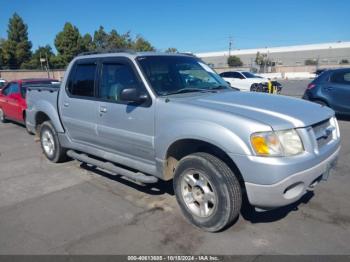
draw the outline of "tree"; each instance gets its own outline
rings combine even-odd
[[[231,67],[239,67],[243,66],[243,63],[239,57],[235,56],[229,56],[227,60],[228,65]]]
[[[342,59],[340,62],[340,64],[349,64],[349,60],[347,59]]]
[[[133,42],[130,36],[130,33],[128,32],[122,35],[119,35],[117,31],[114,29],[113,29],[108,36],[108,45],[107,45],[109,49],[117,49],[128,48],[132,48]]]
[[[255,63],[260,66],[264,64],[264,55],[260,54],[260,52],[257,52],[255,60]]]
[[[23,64],[23,68],[30,69],[43,69],[47,67],[47,64],[45,60],[45,62],[41,62],[40,59],[47,59],[49,64],[49,68],[55,68],[55,66],[52,62],[53,57],[55,57],[55,54],[54,54],[50,45],[45,45],[47,46],[40,46],[36,49],[31,58],[31,60]]]
[[[98,30],[94,32],[93,43],[95,49],[102,50],[107,48],[108,46],[108,40],[109,36],[105,31],[103,26],[100,26]]]
[[[306,59],[304,63],[306,64],[304,65],[317,65],[317,60],[315,59],[308,59],[307,60]]]
[[[95,49],[95,45],[94,47],[92,36],[88,33],[86,33],[82,38],[82,51],[91,51]]]
[[[84,51],[86,51],[84,49],[82,37],[77,27],[73,26],[72,24],[67,22],[64,26],[63,31],[59,32],[56,36],[55,41],[55,46],[58,52],[58,59],[65,65],[67,65],[75,56]]]
[[[3,44],[2,50],[3,54],[4,63],[6,67],[12,69],[16,69],[21,68],[24,63],[29,61],[31,57],[31,50],[32,44],[28,38],[28,28],[21,17],[15,12],[9,20],[7,33],[8,33],[7,39]]]
[[[0,68],[1,70],[4,66],[3,51],[3,46],[5,42],[5,40],[0,38]]]
[[[170,47],[164,51],[167,53],[178,53],[178,50],[176,48]]]
[[[133,46],[136,51],[154,51],[155,49],[149,42],[142,37],[138,35],[135,41],[134,46]]]

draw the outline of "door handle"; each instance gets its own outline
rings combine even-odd
[[[106,113],[107,112],[107,108],[103,106],[100,106],[100,110],[99,108],[100,113]]]
[[[328,91],[332,91],[333,89],[333,87],[326,87],[325,89]]]
[[[63,106],[65,107],[69,107],[69,103],[68,102],[64,102]]]

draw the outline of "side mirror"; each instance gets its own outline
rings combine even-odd
[[[141,103],[142,103],[148,100],[148,95],[139,91],[139,89],[135,88],[126,88],[122,90],[120,96],[120,100],[128,102]]]

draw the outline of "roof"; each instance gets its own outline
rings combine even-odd
[[[280,47],[270,47],[251,49],[243,49],[233,50],[231,51],[231,55],[250,55],[258,53],[256,52],[265,53],[273,53],[290,52],[303,51],[320,50],[335,49],[346,48],[350,48],[350,42],[335,42],[333,43],[310,44],[308,45],[300,45]],[[220,52],[215,52],[199,53],[195,54],[196,56],[201,57],[209,57],[226,56],[230,55],[228,51],[218,51]]]

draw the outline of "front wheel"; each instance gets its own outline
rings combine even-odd
[[[40,132],[40,140],[42,149],[46,157],[51,161],[55,163],[63,162],[67,159],[66,150],[60,145],[57,134],[55,130],[55,129],[50,121],[46,121],[41,125]]]
[[[209,232],[216,232],[225,228],[233,223],[239,214],[242,202],[242,197],[241,188],[238,179],[229,167],[222,161],[216,157],[207,153],[196,153],[185,157],[180,161],[174,176],[174,189],[177,200],[184,215],[191,223]]]

